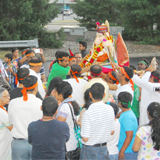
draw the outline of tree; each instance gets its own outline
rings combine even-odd
[[[132,1],[128,0],[119,0],[119,4],[117,4],[120,12],[121,18],[121,23],[125,28],[125,32],[124,30],[125,36],[129,39],[133,39],[139,41],[141,41],[141,43],[148,44],[159,44],[160,42],[160,21],[159,17],[160,13],[160,1],[154,0],[142,0],[144,1],[136,0]],[[154,29],[153,26],[157,26],[157,29]]]
[[[46,34],[47,35],[47,39],[49,35],[44,27],[46,24],[56,17],[59,12],[59,9],[55,1],[54,3],[49,3],[49,0],[24,0],[26,1],[18,0],[1,0],[0,3],[0,39],[1,41],[8,40],[24,40],[38,38],[40,41],[40,45],[42,46],[47,47],[45,42],[45,46],[44,46],[43,39],[45,39]],[[61,40],[62,37],[58,37],[56,36],[60,34],[52,33],[50,33],[51,38],[54,34],[56,39],[58,40],[56,41]],[[57,40],[52,38],[52,42]],[[54,45],[53,42],[51,47],[55,46]]]
[[[119,15],[115,7],[116,5],[116,0],[86,0],[82,1],[80,0],[76,0],[77,4],[72,6],[74,13],[75,13],[80,17],[75,19],[78,20],[80,22],[81,26],[84,26],[89,29],[93,27],[95,28],[96,26],[95,24],[97,21],[101,23],[104,23],[105,20],[107,20],[111,23],[109,24],[114,24],[114,25],[118,23],[118,19]]]

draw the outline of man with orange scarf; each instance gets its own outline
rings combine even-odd
[[[132,100],[133,99],[134,91],[133,86],[134,86],[133,82],[131,78],[133,77],[133,69],[129,67],[125,66],[122,67],[121,66],[118,72],[118,78],[120,85],[117,86],[118,88],[115,94],[117,100],[117,98],[119,93],[121,92],[125,92],[125,91],[129,92],[132,96]]]
[[[88,82],[87,81],[81,78],[79,78],[81,75],[82,68],[77,64],[73,64],[70,69],[70,76],[71,78],[63,81],[67,81],[71,85],[73,90],[72,94],[72,98],[75,99],[75,100],[79,105],[80,108],[83,104],[84,106],[84,98],[83,89],[84,85]]]
[[[42,112],[40,109],[40,108],[42,104],[42,100],[41,100],[35,96],[37,93],[38,89],[37,85],[38,86],[37,78],[34,76],[28,76],[24,79],[23,83],[23,87],[24,86],[21,92],[22,92],[23,96],[18,98],[13,99],[9,104],[8,108],[9,120],[10,124],[14,125],[13,126],[12,134],[13,138],[12,145],[12,160],[31,159],[31,155],[32,147],[33,146],[28,143],[28,126],[31,122],[36,121],[41,118],[42,118]]]

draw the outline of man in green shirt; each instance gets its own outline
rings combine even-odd
[[[53,64],[52,69],[49,75],[47,83],[47,87],[48,87],[51,80],[55,77],[61,77],[62,79],[66,79],[67,74],[68,75],[70,68],[68,65],[69,65],[69,54],[66,52],[61,51],[57,51],[56,56],[56,63]]]

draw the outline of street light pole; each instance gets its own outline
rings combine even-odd
[[[62,20],[64,20],[64,1],[66,0],[63,0],[63,11]]]

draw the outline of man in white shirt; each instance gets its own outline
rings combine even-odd
[[[30,61],[29,63],[30,69],[29,68],[30,74],[31,75],[36,76],[38,80],[38,90],[42,98],[46,97],[45,96],[45,90],[44,90],[42,82],[40,73],[38,72],[41,70],[42,62],[41,58],[37,57],[33,57]]]
[[[37,79],[35,76],[27,76],[23,81],[23,83],[24,87],[22,91],[23,97],[12,99],[14,100],[10,101],[8,108],[9,120],[10,124],[14,125],[13,126],[12,133],[13,138],[12,145],[12,160],[18,160],[27,159],[31,159],[31,155],[32,147],[33,146],[28,143],[28,132],[27,130],[30,123],[39,119],[42,118],[42,112],[40,108],[42,104],[42,101],[38,98],[35,96],[38,90],[38,86]]]
[[[84,105],[84,98],[83,89],[84,85],[88,82],[86,80],[79,78],[81,75],[81,71],[82,71],[81,67],[77,64],[74,64],[71,66],[70,73],[71,78],[63,81],[67,81],[71,85],[73,90],[72,94],[72,98],[78,103],[79,107],[83,107],[81,106]]]
[[[104,159],[109,160],[108,150],[107,149],[106,145],[108,141],[109,141],[112,134],[114,134],[115,127],[114,124],[114,112],[112,107],[108,105],[103,103],[102,99],[105,95],[104,91],[105,89],[103,85],[99,83],[96,83],[91,86],[89,94],[93,102],[93,104],[91,104],[89,108],[84,114],[82,118],[81,134],[82,138],[82,142],[83,144],[81,153],[80,158],[80,160],[100,159]]]
[[[118,78],[120,85],[117,86],[118,88],[115,94],[116,98],[116,100],[119,94],[120,93],[125,91],[129,92],[132,96],[132,100],[133,99],[134,91],[133,86],[133,82],[131,85],[131,80],[132,82],[131,78],[133,77],[133,69],[129,67],[125,66],[124,66],[120,68],[118,74]]]
[[[149,120],[147,114],[147,107],[148,107],[150,103],[155,102],[159,102],[160,104],[160,95],[159,91],[155,91],[154,88],[160,88],[160,74],[159,70],[153,71],[156,70],[150,67],[146,70],[148,70],[141,79],[136,75],[134,75],[132,79],[134,83],[141,87],[141,94],[140,111],[140,125],[144,125],[149,123]]]
[[[104,93],[105,91],[105,95],[102,100],[105,104],[108,100],[109,96],[108,91],[109,93],[109,87],[107,83],[101,78],[100,78],[102,70],[101,66],[99,65],[94,65],[90,67],[91,78],[93,78],[87,83],[86,83],[83,89],[83,93],[85,93],[85,91],[89,88],[95,83],[100,83],[104,86],[105,90]]]

